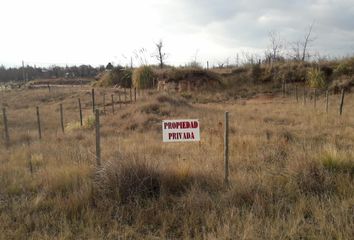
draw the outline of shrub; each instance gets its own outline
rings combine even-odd
[[[122,67],[117,67],[109,71],[105,72],[99,80],[99,81],[95,83],[95,86],[102,87],[107,87],[117,85],[122,86],[120,87],[130,88],[132,83],[132,71],[129,69],[125,69]]]
[[[132,72],[130,69],[126,69],[122,67],[119,66],[111,70],[110,74],[112,81],[112,85],[118,85],[125,88],[130,88],[132,84]]]
[[[261,77],[262,73],[262,70],[260,64],[254,64],[253,66],[252,64],[251,71],[251,76],[253,83],[255,83],[259,81]]]
[[[334,73],[338,76],[345,75],[350,75],[354,74],[354,58],[350,58],[350,59],[343,61],[334,69]]]
[[[317,68],[313,68],[309,70],[308,69],[307,76],[307,82],[309,86],[309,87],[316,88],[324,88],[326,85],[325,77],[324,73],[319,69]]]
[[[148,163],[147,161],[126,156],[118,155],[118,159],[114,161],[110,161],[105,163],[102,168],[97,171],[95,181],[96,197],[104,199],[106,201],[112,201],[121,204],[132,202],[138,202],[149,199],[158,197],[164,194],[171,195],[179,195],[190,189],[194,186],[198,186],[199,189],[211,192],[220,190],[222,185],[221,182],[208,174],[192,171],[189,165],[184,164],[163,169]]]
[[[137,88],[144,89],[148,88],[152,88],[154,84],[154,80],[155,76],[153,71],[151,67],[147,66],[142,66],[142,67],[135,69],[132,76],[133,86]]]
[[[159,174],[156,169],[149,165],[148,164],[135,161],[129,162],[123,161],[123,163],[121,158],[120,161],[114,162],[108,162],[106,166],[97,173],[96,185],[98,192],[107,198],[118,202],[119,203],[125,203],[138,200],[142,198],[149,198],[157,196],[160,194],[160,183]]]
[[[71,132],[82,129],[93,129],[95,126],[95,116],[93,115],[89,115],[83,122],[83,126],[80,125],[80,122],[77,121],[66,124],[65,129],[66,131]]]

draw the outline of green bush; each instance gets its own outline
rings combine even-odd
[[[316,68],[311,68],[307,73],[307,82],[309,86],[309,87],[316,88],[324,88],[326,85],[325,76],[323,72],[320,69]]]
[[[137,88],[143,89],[152,88],[154,84],[154,81],[155,75],[151,67],[147,66],[143,66],[138,68],[133,71],[132,80],[133,86]]]

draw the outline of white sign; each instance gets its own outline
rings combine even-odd
[[[162,122],[163,142],[177,142],[196,141],[200,141],[200,135],[199,120],[195,119],[186,119],[182,120],[163,120]]]

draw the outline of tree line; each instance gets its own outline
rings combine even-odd
[[[27,66],[16,68],[10,67],[8,68],[4,66],[0,66],[0,82],[19,81],[27,81],[36,79],[53,78],[91,78],[96,76],[100,72],[105,70],[106,68],[105,66],[95,67],[90,66],[92,65],[68,66],[63,67],[61,66],[55,66],[55,65],[48,67],[43,67],[31,66],[27,65]]]

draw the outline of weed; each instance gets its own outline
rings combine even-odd
[[[327,84],[325,80],[325,76],[323,72],[318,68],[313,68],[309,70],[307,74],[307,82],[309,86],[309,87],[314,88],[324,88]]]
[[[94,128],[96,123],[95,116],[91,115],[87,117],[84,122],[84,128],[88,129],[92,129]]]
[[[142,67],[135,69],[132,76],[133,86],[137,88],[144,89],[153,87],[154,83],[155,76],[153,71],[151,67],[146,66],[142,66]]]
[[[338,173],[348,173],[353,176],[354,174],[354,162],[352,157],[339,152],[336,148],[332,147],[327,147],[327,148],[323,154],[320,158],[321,163],[325,169],[331,172]]]

